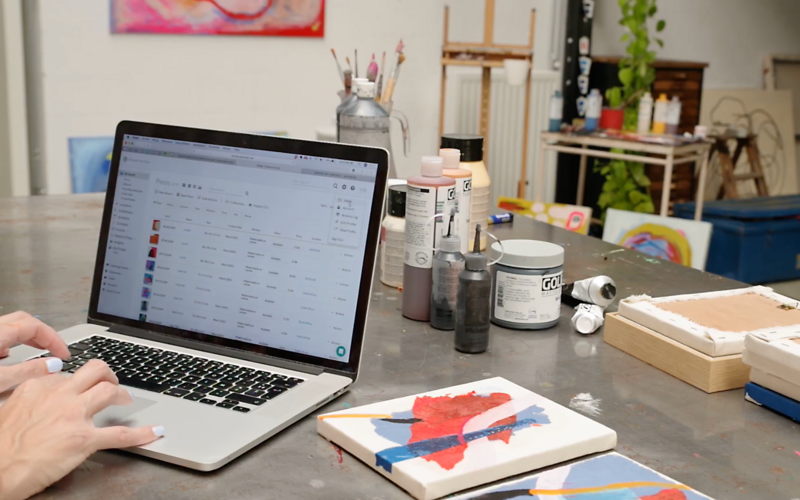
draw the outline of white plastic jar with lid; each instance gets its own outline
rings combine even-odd
[[[497,325],[513,329],[535,330],[550,328],[559,323],[563,277],[564,250],[561,246],[547,242],[532,240],[504,240],[501,245],[495,242],[491,246],[491,260],[501,259],[491,269],[493,284],[491,300],[491,321]]]

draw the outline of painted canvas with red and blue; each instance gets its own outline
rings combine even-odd
[[[616,432],[588,418],[502,378],[494,378],[444,389],[318,416],[318,433],[363,461],[420,500],[431,500],[479,485],[613,448],[616,444]]]
[[[325,0],[111,0],[111,32],[116,33],[192,34],[205,35],[239,35],[272,36],[324,37]]]
[[[508,483],[483,489],[453,498],[452,500],[512,500],[537,499],[603,500],[607,499],[622,500],[713,500],[708,497],[683,484],[616,453],[608,454],[550,470]]]

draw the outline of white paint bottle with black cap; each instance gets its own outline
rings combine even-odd
[[[410,177],[407,182],[405,239],[402,313],[405,318],[421,321],[430,321],[430,312],[432,285],[432,266],[433,252],[437,245],[443,224],[440,218],[432,219],[435,214],[450,214],[454,208],[456,183],[454,179],[442,176],[443,166],[443,158],[436,156],[422,156],[421,176]]]

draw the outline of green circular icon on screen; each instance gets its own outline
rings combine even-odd
[[[338,346],[336,352],[339,357],[344,357],[346,351],[345,347],[341,346]]]

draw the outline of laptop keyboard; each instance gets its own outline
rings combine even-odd
[[[69,345],[71,357],[65,360],[62,371],[73,373],[91,359],[98,359],[106,362],[115,373],[121,385],[163,394],[243,413],[247,413],[304,382],[304,380],[270,372],[221,362],[104,337],[94,336]],[[48,357],[49,352],[38,357]]]

